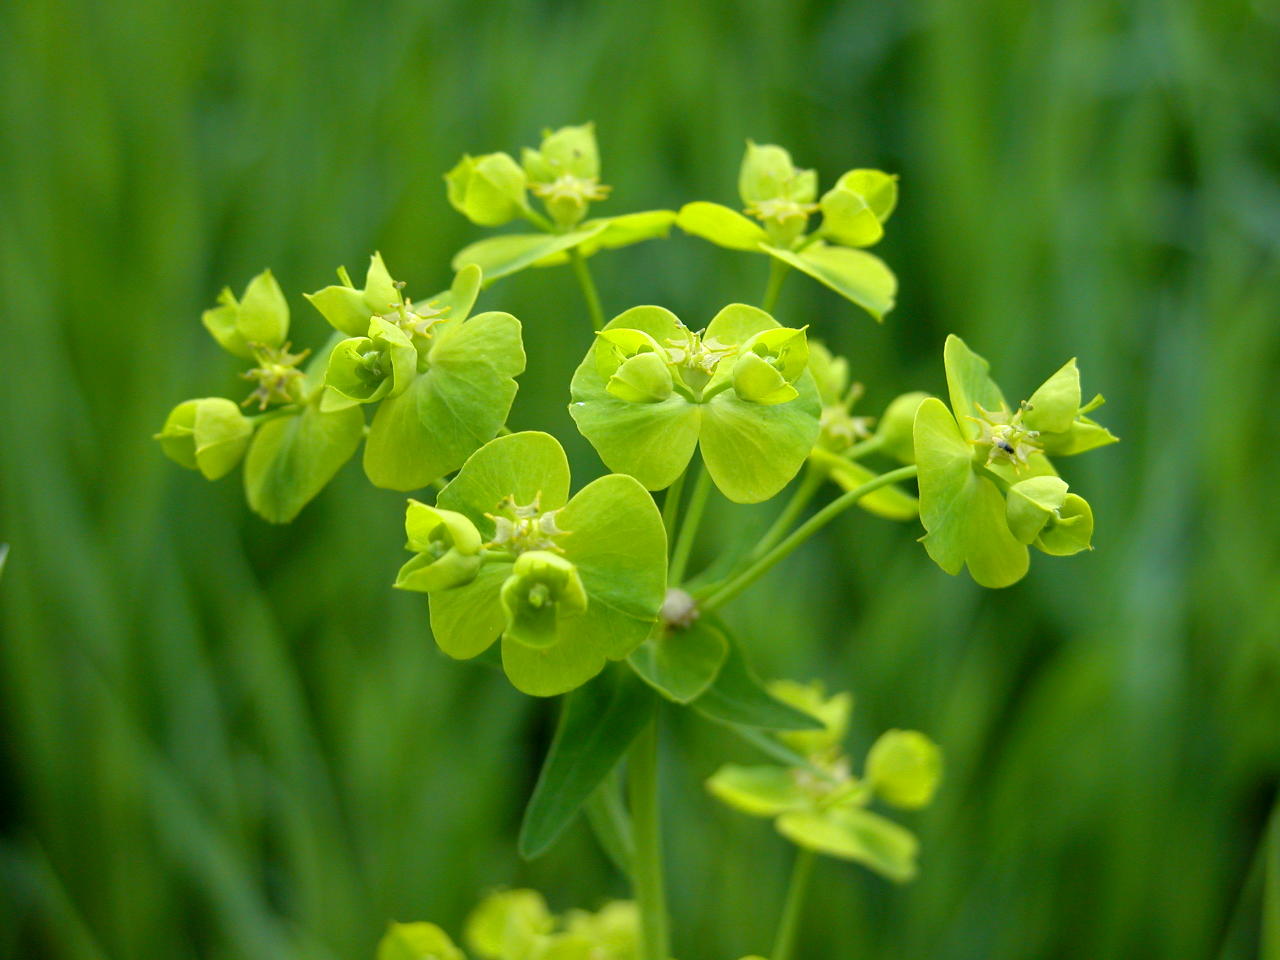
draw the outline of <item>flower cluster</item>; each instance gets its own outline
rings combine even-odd
[[[860,306],[879,321],[893,307],[897,279],[880,259],[862,249],[875,244],[884,236],[884,225],[897,204],[897,178],[874,169],[848,170],[819,200],[816,171],[796,168],[788,151],[779,146],[748,143],[739,173],[739,192],[746,216],[720,204],[698,201],[683,205],[675,221],[684,231],[730,249],[769,255],[781,270],[795,269],[808,275]],[[811,217],[821,212],[818,229],[809,231]]]
[[[842,747],[848,728],[853,701],[847,692],[826,698],[820,684],[803,685],[781,680],[769,688],[776,697],[810,713],[822,723],[822,729],[775,734],[778,740],[797,755],[797,765],[790,767],[724,765],[707,782],[708,791],[728,805],[753,816],[773,818],[778,832],[799,846],[826,855],[857,862],[892,880],[903,882],[915,876],[918,843],[911,832],[867,808],[874,799],[906,811],[928,806],[940,782],[942,765],[940,750],[929,738],[915,731],[891,730],[880,736],[867,755],[862,776],[857,778]]]

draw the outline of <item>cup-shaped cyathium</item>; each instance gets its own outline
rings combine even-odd
[[[783,328],[763,310],[736,303],[722,309],[701,332],[690,329],[667,309],[653,306],[634,307],[615,318],[601,332],[572,379],[570,414],[609,468],[635,477],[650,490],[666,488],[682,473],[699,447],[713,481],[730,500],[755,503],[775,495],[800,469],[818,436],[820,408],[816,385],[808,369],[808,353],[804,330]]]
[[[817,203],[818,183],[815,171],[795,167],[788,151],[779,146],[748,143],[739,171],[738,184],[743,213],[717,203],[698,201],[682,206],[675,222],[684,230],[725,248],[767,255],[774,259],[773,269],[779,282],[790,267],[808,275],[880,319],[893,307],[897,278],[880,259],[860,248],[876,244],[884,235],[883,225],[897,204],[897,177],[872,169],[848,170]],[[820,211],[823,216],[818,227],[811,230],[811,218]]]
[[[554,552],[535,550],[520,554],[514,563],[511,574],[502,585],[500,596],[507,618],[507,628],[503,636],[530,647],[544,649],[555,644],[559,635],[559,623],[562,618],[581,616],[588,608],[588,598],[576,565]]]
[[[370,318],[367,336],[349,338],[338,343],[330,354],[325,377],[326,392],[321,402],[322,408],[327,410],[374,402],[403,393],[417,373],[419,354],[409,336],[401,327],[380,316]]]
[[[920,403],[914,426],[916,460],[919,466],[920,516],[928,535],[922,540],[932,559],[953,575],[966,565],[976,582],[989,587],[1004,587],[1022,578],[1029,567],[1028,544],[1053,555],[1067,555],[1088,548],[1093,529],[1093,514],[1084,499],[1068,492],[1048,456],[1071,455],[1114,442],[1116,438],[1086,415],[1104,402],[1100,396],[1082,406],[1079,372],[1072,359],[1014,409],[989,375],[989,364],[952,335],[944,353],[951,408],[935,397]]]
[[[503,667],[514,685],[526,693],[545,696],[567,692],[595,676],[609,660],[623,659],[647,637],[657,622],[666,588],[666,538],[660,515],[649,494],[632,478],[615,474],[598,479],[569,498],[569,466],[559,443],[547,434],[528,432],[499,437],[477,451],[439,495],[436,507],[411,506],[409,517],[425,517],[409,545],[419,554],[402,572],[400,585],[428,592],[433,634],[442,651],[460,660],[478,656],[500,638]],[[431,570],[442,563],[440,579]]]

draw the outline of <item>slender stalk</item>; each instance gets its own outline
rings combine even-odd
[[[710,491],[711,483],[710,475],[703,463],[700,469],[672,555],[668,578],[670,584],[677,585],[682,581]]]
[[[640,734],[630,749],[628,756],[628,781],[633,837],[632,876],[633,890],[641,915],[642,950],[640,960],[669,960],[669,936],[663,879],[658,796],[658,731],[656,716]]]
[[[846,509],[871,492],[896,482],[914,477],[918,468],[913,464],[883,474],[843,494],[816,513],[781,542],[753,562],[742,572],[731,576],[727,581],[699,592],[706,597],[699,603],[704,612],[715,609],[742,592],[776,564],[789,555],[805,541]]]
[[[584,808],[593,831],[605,852],[618,868],[627,875],[631,874],[634,851],[630,819],[622,799],[621,785],[617,767],[587,800]]]
[[[818,471],[810,468],[806,470],[789,501],[772,525],[753,550],[750,556],[754,558],[762,555],[777,543],[795,523],[806,507],[823,483],[824,475]]]
[[[855,460],[872,453],[879,449],[883,446],[883,440],[878,436],[873,436],[855,444],[843,452],[842,456],[851,460]]]
[[[599,295],[586,260],[582,255],[579,249],[575,247],[569,251],[570,261],[583,292],[594,329],[598,331],[604,327],[604,315]]]
[[[772,313],[777,303],[783,282],[791,269],[788,265],[777,259],[770,257],[770,271],[766,288],[762,301],[762,309],[767,312]]]
[[[771,953],[771,960],[791,960],[793,954],[800,921],[815,858],[813,851],[805,849],[798,849],[786,901]]]
[[[662,511],[662,516],[669,544],[674,544],[684,483],[687,475],[687,470],[683,472],[667,490],[664,497]]]

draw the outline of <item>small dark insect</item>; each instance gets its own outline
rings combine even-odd
[[[994,442],[996,446],[1006,453],[1011,455],[1015,453],[1015,449],[1008,441],[1001,438],[996,438]]]

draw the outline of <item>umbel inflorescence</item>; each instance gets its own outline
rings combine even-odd
[[[768,818],[802,852],[771,958],[792,957],[809,858],[818,853],[854,861],[900,883],[918,871],[916,837],[871,806],[915,810],[927,805],[941,781],[941,753],[923,733],[893,729],[876,741],[858,771],[844,747],[852,699],[789,681],[761,683],[718,611],[851,505],[896,522],[920,521],[927,554],[948,574],[966,568],[983,587],[1008,587],[1027,574],[1031,550],[1063,557],[1090,549],[1095,519],[1089,505],[1058,473],[1057,461],[1116,441],[1091,415],[1103,398],[1085,401],[1074,359],[1024,397],[1008,398],[991,378],[987,363],[954,335],[944,345],[945,393],[903,392],[877,418],[854,412],[862,394],[848,363],[813,338],[819,324],[782,325],[772,314],[783,282],[792,272],[811,277],[879,320],[893,308],[897,279],[868,248],[879,242],[899,199],[897,178],[873,169],[848,170],[826,190],[781,147],[749,143],[738,176],[740,210],[714,202],[597,217],[591,205],[614,199],[602,176],[594,129],[590,124],[547,131],[536,149],[464,157],[445,177],[448,202],[476,225],[494,227],[520,221],[526,228],[477,240],[456,255],[448,289],[416,301],[375,252],[360,287],[342,267],[336,283],[305,296],[333,332],[309,349],[293,345],[289,305],[270,270],[252,279],[239,298],[228,288],[202,319],[211,336],[246,367],[241,396],[192,399],[175,406],[157,437],[167,456],[213,480],[242,464],[248,506],[270,522],[290,522],[363,445],[363,471],[374,486],[413,493],[404,516],[409,552],[394,586],[426,594],[433,640],[449,657],[499,664],[516,689],[535,696],[566,695],[557,731],[522,826],[519,847],[526,857],[543,854],[583,809],[610,857],[631,877],[637,901],[555,917],[533,891],[508,891],[485,900],[467,927],[472,955],[500,960],[669,960],[656,801],[656,723],[661,703],[689,708],[766,752],[772,766],[725,766],[707,781],[711,795],[748,814]],[[574,486],[562,445],[547,433],[505,427],[525,364],[522,323],[505,311],[472,312],[483,287],[527,268],[572,267],[594,329],[565,394],[572,420],[610,472]],[[672,226],[725,248],[762,256],[770,268],[763,304],[632,306],[607,321],[589,264],[599,254],[668,235]],[[691,571],[699,523],[713,488],[735,504],[769,501],[792,489],[772,526],[750,549]],[[439,926],[393,924],[379,947],[379,960],[456,960],[464,955]],[[629,803],[623,803],[619,775],[624,759]],[[811,503],[832,487],[836,494],[815,510]]]

